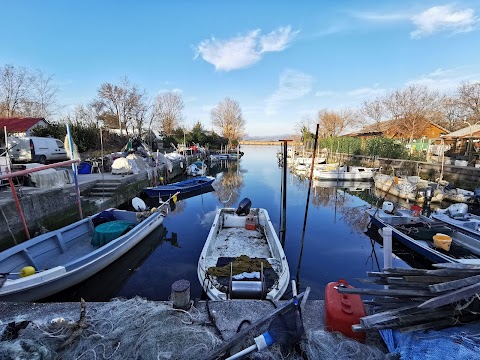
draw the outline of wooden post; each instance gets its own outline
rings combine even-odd
[[[176,281],[172,284],[171,291],[172,289],[171,295],[171,299],[173,303],[173,307],[175,308],[187,310],[190,308],[190,282],[184,279]]]
[[[280,228],[281,242],[283,248],[285,244],[286,234],[286,198],[287,176],[287,145],[288,141],[293,141],[291,140],[278,140],[283,142],[283,167],[282,190],[282,210],[281,217]]]

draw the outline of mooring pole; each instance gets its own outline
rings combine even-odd
[[[80,192],[78,183],[77,172],[77,166],[76,162],[72,162],[72,167],[76,192],[77,203],[79,210],[80,219],[83,219],[83,215],[81,203]],[[70,128],[68,122],[66,126],[70,150],[70,157],[73,161],[74,155],[73,142],[70,130]]]
[[[318,135],[319,129],[319,124],[316,125],[316,130],[314,143],[314,147],[312,157],[312,161],[310,171],[309,181],[309,185],[307,195],[306,205],[304,219],[303,228],[302,233],[301,246],[297,271],[296,281],[299,287],[300,285],[300,271],[304,245],[306,226],[308,212],[310,195],[312,184],[313,173],[315,161],[315,157],[317,148]]]
[[[286,207],[287,201],[286,197],[287,191],[286,192],[287,186],[287,144],[289,140],[278,140],[283,142],[283,166],[282,189],[282,210],[280,227],[281,243],[283,248],[285,246],[286,232]]]

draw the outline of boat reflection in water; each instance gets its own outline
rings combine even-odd
[[[167,230],[162,224],[142,241],[117,260],[110,265],[86,280],[79,284],[64,290],[41,300],[38,302],[67,302],[78,301],[82,298],[87,301],[107,301],[116,296],[122,287],[132,275],[155,250],[160,245],[166,241],[170,241],[172,245],[178,247],[177,237],[174,233],[170,239],[166,239]]]

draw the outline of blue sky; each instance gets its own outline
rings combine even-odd
[[[250,136],[292,134],[296,124],[306,115],[315,116],[319,109],[357,108],[363,101],[413,83],[419,83],[444,92],[453,91],[463,81],[480,81],[480,3],[476,1],[281,1],[50,1],[5,1],[1,2],[3,30],[0,34],[0,65],[9,64],[39,69],[53,76],[60,88],[59,101],[67,112],[76,104],[86,104],[93,99],[100,84],[106,82],[119,83],[122,76],[126,76],[152,97],[164,90],[181,91],[185,104],[185,124],[189,126],[199,120],[207,128],[211,128],[210,109],[227,96],[239,101],[246,121],[246,131]]]

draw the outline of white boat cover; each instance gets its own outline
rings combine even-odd
[[[128,174],[132,173],[132,161],[122,157],[123,158],[118,158],[114,161],[112,165],[112,169],[111,173],[114,174]]]

